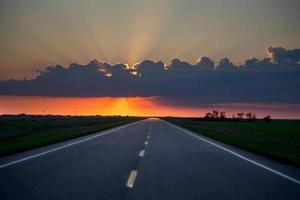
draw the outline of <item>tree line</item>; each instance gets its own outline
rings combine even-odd
[[[225,111],[212,110],[211,112],[206,113],[204,117],[201,119],[212,121],[245,121],[254,122],[258,120],[262,120],[266,122],[270,122],[271,120],[271,115],[268,115],[260,119],[257,119],[256,114],[251,112],[246,112],[248,113],[241,112],[233,114],[231,118],[228,118]]]

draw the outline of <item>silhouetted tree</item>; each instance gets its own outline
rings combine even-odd
[[[238,119],[241,120],[243,119],[244,113],[237,113]]]
[[[213,118],[213,114],[209,112],[207,113],[206,113],[204,118],[206,119],[210,119],[209,120]]]
[[[256,115],[254,113],[252,117],[253,121],[256,121]]]
[[[219,117],[219,111],[215,110],[213,110],[212,113],[213,113],[213,117],[214,119],[218,119]]]
[[[253,114],[250,112],[245,114],[247,118],[248,121],[253,121]]]
[[[223,120],[226,118],[226,113],[227,112],[223,111],[221,112],[220,113],[220,119]]]
[[[264,116],[263,120],[268,123],[271,121],[271,116],[269,115],[265,117]]]

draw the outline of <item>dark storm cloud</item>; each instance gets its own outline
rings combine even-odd
[[[94,60],[86,65],[81,65],[74,63],[67,68],[58,65],[56,66],[47,67],[41,74],[34,79],[30,80],[9,80],[0,82],[0,95],[66,96],[95,97],[127,97],[140,96],[144,97],[155,96],[160,96],[161,101],[171,103],[175,105],[184,105],[193,106],[217,103],[240,102],[267,102],[300,103],[300,97],[299,87],[300,83],[300,77],[299,50],[286,50],[282,48],[268,48],[268,54],[272,56],[261,60],[254,58],[245,61],[243,65],[237,66],[231,62],[227,57],[222,59],[216,64],[210,57],[201,57],[197,63],[193,64],[177,59],[173,59],[168,67],[161,61],[156,62],[149,60],[145,60],[131,68],[124,64],[120,63],[113,65]]]

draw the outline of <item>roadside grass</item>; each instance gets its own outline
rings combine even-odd
[[[167,121],[191,130],[195,132],[212,138],[262,155],[285,163],[300,167],[300,121],[294,120],[272,120],[269,124],[261,121],[255,122],[238,122],[216,121],[203,121],[193,118],[165,118]]]
[[[11,116],[0,116],[0,157],[11,154],[54,143],[74,138],[96,132],[122,125],[142,119],[143,118],[129,117],[78,117],[56,116],[16,116],[9,115]]]

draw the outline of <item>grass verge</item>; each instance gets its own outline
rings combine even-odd
[[[165,120],[195,132],[212,138],[253,152],[285,163],[300,167],[300,121],[294,120],[274,120],[270,123],[260,122],[237,122],[215,121],[216,122],[208,121],[200,121],[199,119],[191,118],[164,118]]]
[[[139,120],[142,118],[130,117],[77,117],[55,116],[25,116],[20,115],[16,116],[10,115],[8,116],[0,116],[0,157],[19,152],[46,145],[82,136],[129,123]]]

